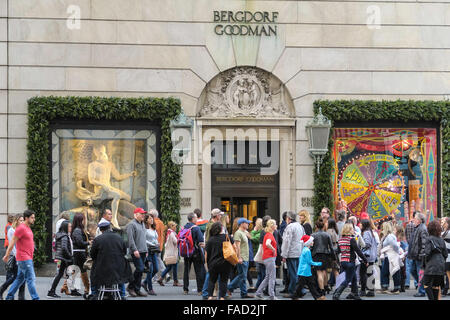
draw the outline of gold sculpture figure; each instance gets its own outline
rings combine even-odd
[[[106,151],[106,148],[103,144],[98,147],[94,147],[93,151],[96,158],[96,160],[90,163],[88,167],[88,182],[94,186],[94,193],[90,196],[91,200],[97,200],[112,199],[111,209],[113,216],[111,223],[115,228],[119,228],[119,224],[117,219],[119,203],[121,199],[131,202],[131,197],[121,190],[111,186],[111,176],[115,179],[119,181],[123,180],[132,176],[136,176],[136,171],[130,172],[132,173],[120,174],[116,168],[113,162],[109,161]]]

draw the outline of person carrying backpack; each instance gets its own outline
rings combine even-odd
[[[178,245],[180,256],[184,258],[184,266],[183,289],[186,296],[189,292],[189,274],[192,263],[195,269],[197,288],[198,295],[201,295],[202,289],[204,283],[206,271],[204,265],[204,258],[203,249],[205,246],[203,234],[200,229],[196,224],[198,218],[195,213],[192,212],[187,215],[188,222],[179,233],[178,238]]]
[[[194,210],[195,215],[196,213],[197,219],[196,225],[199,226],[200,229],[203,235],[205,235],[207,224],[208,226],[209,220],[205,219],[202,219],[202,213],[201,209],[198,208]]]

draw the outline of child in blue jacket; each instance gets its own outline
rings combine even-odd
[[[292,299],[297,300],[303,296],[302,291],[306,285],[315,300],[326,300],[325,296],[322,296],[319,292],[317,288],[311,272],[311,266],[321,266],[322,263],[313,261],[311,253],[310,248],[313,244],[314,238],[305,234],[301,239],[303,243],[303,247],[302,252],[299,258],[299,265],[297,274],[298,278],[296,290]]]

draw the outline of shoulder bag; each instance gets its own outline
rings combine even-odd
[[[223,242],[223,253],[224,259],[234,266],[239,262],[238,258],[233,246],[230,241],[228,235],[226,235],[226,241]]]
[[[256,255],[254,257],[254,261],[258,263],[263,263],[263,258],[262,260],[263,252],[263,245],[261,245],[263,244],[259,245]]]

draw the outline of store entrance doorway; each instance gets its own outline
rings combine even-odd
[[[221,210],[225,212],[230,218],[230,223],[231,225],[236,218],[242,217],[253,222],[257,217],[261,218],[266,214],[268,207],[268,197],[221,197],[220,202],[220,206]]]

